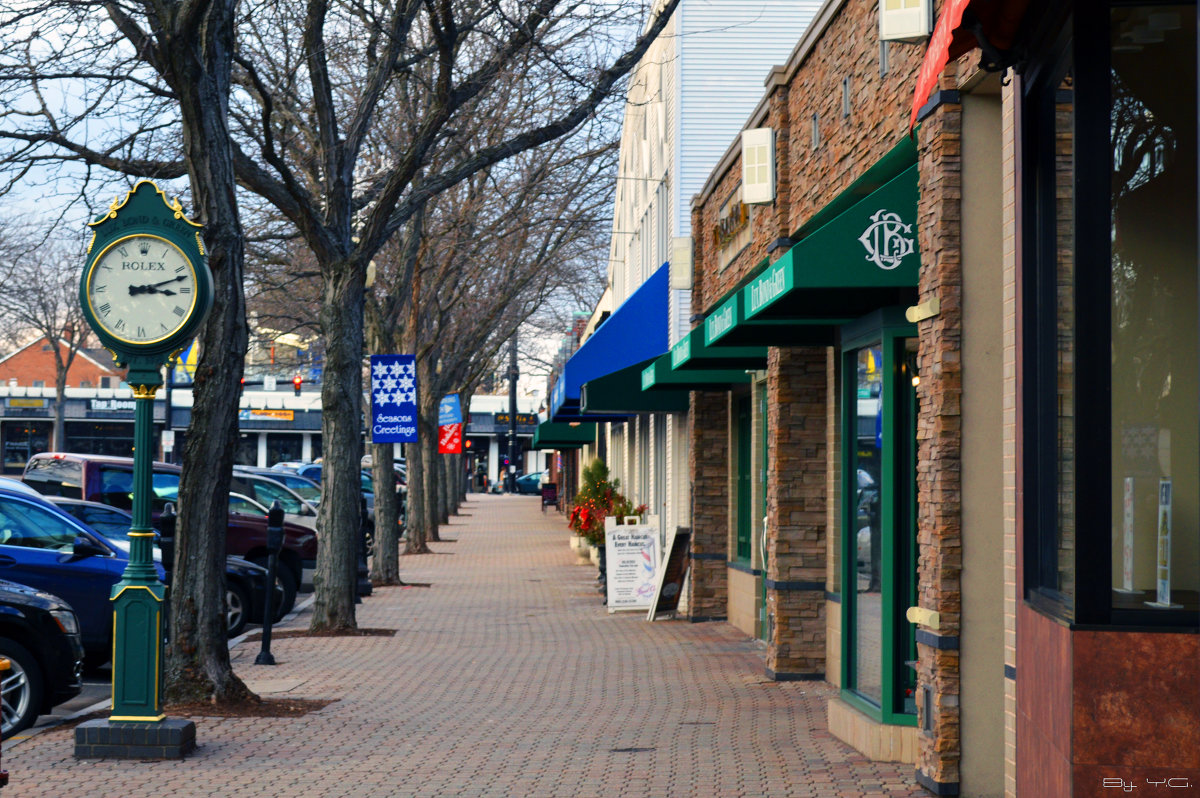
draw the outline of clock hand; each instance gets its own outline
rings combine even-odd
[[[189,279],[185,276],[178,276],[155,284],[137,285],[131,285],[129,288],[130,295],[157,293],[171,295],[175,292],[159,290],[159,286],[167,285],[174,282]]]

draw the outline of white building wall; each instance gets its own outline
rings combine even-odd
[[[614,309],[663,264],[671,262],[673,238],[690,236],[690,201],[749,117],[762,94],[764,81],[773,66],[784,64],[822,0],[682,0],[671,21],[631,75],[622,130],[609,260],[609,285]],[[609,466],[624,492],[635,503],[647,503],[668,531],[690,524],[690,486],[687,469],[687,413],[641,417],[610,426]],[[691,289],[671,288],[665,313],[670,345],[691,331]],[[673,286],[690,283],[690,276],[676,273],[691,265],[671,263]]]

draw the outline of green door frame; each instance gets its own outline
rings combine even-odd
[[[912,394],[911,375],[904,354],[905,339],[916,337],[916,327],[904,320],[902,309],[888,308],[843,328],[840,354],[842,366],[841,404],[842,462],[842,684],[841,699],[878,721],[893,725],[916,725],[915,706],[903,688],[914,681],[906,660],[915,658],[915,627],[904,618],[905,610],[916,602],[916,577],[915,402],[905,399],[904,393]],[[851,687],[857,683],[856,613],[858,596],[856,508],[857,478],[857,382],[856,355],[865,346],[880,345],[883,362],[880,499],[881,553],[881,703],[877,705]],[[894,489],[904,479],[903,497]],[[908,436],[903,445],[898,445],[899,435]],[[902,540],[897,533],[899,529],[908,531]]]
[[[736,412],[737,434],[736,484],[736,522],[734,560],[747,566],[752,566],[751,491],[751,472],[752,405],[750,394],[734,396]]]
[[[758,397],[758,411],[760,415],[761,433],[760,437],[762,454],[760,463],[759,486],[762,524],[759,532],[760,536],[761,574],[759,581],[759,638],[769,642],[771,627],[767,604],[768,559],[767,528],[766,522],[768,509],[767,494],[769,455],[768,447],[769,435],[768,422],[767,383],[763,382],[756,386]]]

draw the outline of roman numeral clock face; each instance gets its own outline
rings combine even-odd
[[[151,344],[166,338],[183,326],[191,316],[196,302],[197,282],[195,267],[182,251],[165,239],[150,235],[132,235],[113,242],[96,259],[88,275],[86,293],[94,318],[111,336],[133,344]]]

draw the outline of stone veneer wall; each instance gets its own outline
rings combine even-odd
[[[919,301],[940,300],[940,313],[919,323],[918,450],[918,606],[939,612],[941,622],[936,630],[918,626],[918,690],[932,692],[932,718],[924,717],[924,702],[918,698],[919,744],[917,762],[918,778],[928,787],[930,782],[946,785],[959,783],[960,739],[960,679],[958,641],[961,634],[961,580],[962,558],[961,511],[962,283],[961,234],[962,163],[961,158],[962,105],[944,103],[922,122],[918,135],[920,172],[918,218],[922,265],[919,282]],[[949,68],[945,80],[955,80],[954,69]]]
[[[690,576],[688,580],[688,616],[692,621],[724,619],[728,616],[728,587],[726,562],[728,554],[728,393],[692,392],[689,418],[689,472],[692,476],[692,532]]]
[[[826,484],[826,374],[827,360],[825,347],[769,349],[767,370],[768,462],[773,477],[767,481],[767,610],[773,621],[767,648],[767,675],[773,679],[822,679],[825,675]]]

